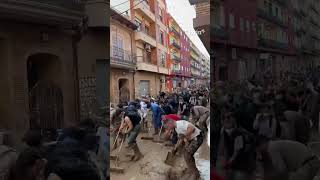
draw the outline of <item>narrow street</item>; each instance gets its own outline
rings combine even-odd
[[[176,157],[175,161],[174,166],[170,166],[164,163],[168,152],[174,148],[164,145],[169,142],[160,143],[149,140],[142,140],[141,137],[152,137],[151,133],[141,133],[137,138],[137,144],[139,144],[142,153],[144,157],[137,162],[131,161],[127,154],[132,154],[131,151],[124,147],[122,149],[120,153],[118,167],[123,168],[125,173],[120,173],[112,172],[110,177],[119,180],[174,180],[169,178],[169,172],[175,172],[178,177],[183,175],[180,173],[187,167],[183,158],[182,154]],[[210,150],[207,144],[207,138],[203,142],[203,143],[195,154],[196,164],[200,172],[201,176],[201,180],[209,180],[210,170]],[[111,155],[117,156],[119,147],[111,152]],[[110,167],[115,167],[115,161],[110,161]],[[151,117],[152,113],[149,113],[149,117]],[[155,139],[159,136],[153,136]],[[149,118],[149,123],[151,120]]]

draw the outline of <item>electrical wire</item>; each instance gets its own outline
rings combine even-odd
[[[126,12],[133,9],[135,7],[145,1],[146,0],[141,0],[140,2],[135,5],[131,8],[130,8],[123,12],[119,13],[121,15]],[[116,15],[116,14],[112,15],[110,16],[113,17]]]
[[[110,7],[113,8],[119,6],[130,1],[131,0],[128,0],[126,1],[116,5]]]

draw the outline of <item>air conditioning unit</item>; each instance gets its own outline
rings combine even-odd
[[[150,44],[145,44],[145,50],[149,53],[151,53],[151,48]]]

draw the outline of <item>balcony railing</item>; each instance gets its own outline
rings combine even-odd
[[[200,67],[195,66],[197,65],[191,64],[191,67],[196,68],[194,69],[200,70]]]
[[[132,53],[128,51],[123,49],[116,46],[113,46],[111,50],[111,63],[114,64],[128,66],[135,66],[136,64],[136,58]]]
[[[228,33],[224,27],[218,26],[213,26],[212,33],[213,31],[213,36],[216,37],[220,38],[225,40],[228,39]]]
[[[180,37],[180,34],[175,28],[171,27],[170,30],[172,32],[178,37]]]
[[[177,42],[173,41],[171,41],[171,45],[172,45],[178,49],[179,49],[180,51],[181,47]]]
[[[269,13],[264,10],[263,10],[259,8],[257,10],[257,15],[260,17],[265,19],[278,25],[285,28],[288,26],[284,23],[284,21],[280,19],[280,18]]]
[[[172,60],[179,61],[181,61],[181,58],[175,55],[172,55],[170,56]]]
[[[179,75],[183,74],[182,73],[182,71],[180,70],[172,70],[172,73]]]
[[[259,46],[266,47],[266,48],[279,49],[286,49],[288,48],[288,44],[284,43],[278,42],[274,40],[263,39],[259,39],[258,42]]]

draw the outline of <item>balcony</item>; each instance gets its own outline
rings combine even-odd
[[[174,70],[173,68],[172,73],[172,74],[177,75],[182,75],[182,71],[180,70]]]
[[[173,41],[169,42],[171,43],[171,45],[180,50],[181,48],[181,47],[177,42]]]
[[[145,42],[151,45],[151,46],[156,47],[156,42],[157,44],[155,37],[154,37],[150,35],[145,32],[141,31],[136,31],[135,34],[135,40],[138,41]]]
[[[176,36],[180,38],[180,34],[175,28],[171,27],[170,28],[170,32],[171,32],[176,35]]]
[[[138,62],[137,65],[137,70],[144,71],[153,72],[158,73],[158,69],[157,65],[151,63],[145,62]]]
[[[199,57],[196,56],[192,53],[190,53],[190,55],[191,59],[197,62],[200,62]]]
[[[193,64],[191,64],[191,67],[197,70],[202,70],[200,68]]]
[[[150,21],[155,22],[155,14],[154,12],[150,7],[145,1],[141,2],[140,0],[135,0],[134,3],[136,6],[133,8],[142,14]]]
[[[24,0],[25,1],[19,0],[6,0],[4,1],[0,1],[0,17],[3,19],[9,19],[39,24],[43,24],[56,26],[71,27],[78,26],[82,20],[84,16],[85,7],[85,3],[81,0],[77,1],[69,0]]]
[[[228,34],[225,28],[220,26],[217,26],[213,25],[211,32],[212,32],[214,37],[220,38],[224,40],[227,40],[228,38]]]
[[[160,74],[164,74],[168,75],[169,73],[169,69],[168,68],[159,66],[159,72]]]
[[[121,48],[114,46],[111,49],[111,67],[114,67],[126,69],[135,69],[136,63],[136,59],[134,55],[132,55],[130,51],[127,51]]]
[[[257,10],[257,16],[259,16],[259,17],[269,21],[278,25],[284,28],[285,28],[288,26],[283,22],[284,21],[278,18],[279,17],[274,16],[271,14],[259,8]]]
[[[171,57],[170,55],[171,59],[179,62],[181,61],[181,58],[175,55],[171,55]]]
[[[189,0],[189,3],[192,5],[199,4],[200,3],[209,2],[209,0]],[[214,2],[218,0],[213,0]]]
[[[258,41],[258,45],[266,48],[279,49],[284,50],[288,48],[288,44],[283,43],[272,40],[264,39],[259,39]]]

